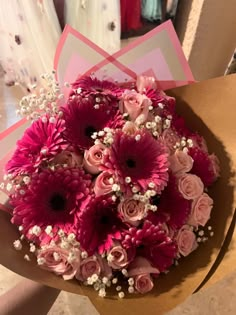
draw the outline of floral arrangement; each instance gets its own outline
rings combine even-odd
[[[70,90],[69,99],[65,101],[52,75],[44,75],[49,89],[41,89],[39,94],[34,94],[24,97],[20,103],[19,112],[34,120],[17,144],[16,150],[6,166],[6,183],[12,208],[12,223],[18,227],[21,236],[13,243],[16,249],[21,251],[23,238],[29,242],[29,253],[24,258],[30,261],[35,254],[39,267],[61,276],[66,280],[75,279],[84,284],[93,286],[101,297],[107,296],[107,288],[114,285],[121,299],[127,293],[147,293],[154,287],[154,279],[165,273],[183,257],[187,256],[203,242],[213,235],[212,227],[207,225],[213,205],[213,200],[207,193],[207,189],[219,177],[219,162],[215,155],[209,153],[204,138],[187,128],[184,120],[175,111],[175,99],[167,95],[156,87],[154,79],[149,77],[138,77],[136,83],[121,85],[105,80],[101,81],[92,76],[80,78],[71,85],[65,84]]]

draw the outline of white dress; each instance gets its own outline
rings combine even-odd
[[[120,23],[120,0],[65,0],[65,22],[70,25],[74,28],[106,51],[111,54],[115,52],[120,49],[120,34],[121,30]]]
[[[0,62],[5,73],[5,80],[8,85],[12,85],[17,82],[30,90],[34,84],[40,83],[40,75],[45,72],[50,72],[53,68],[53,60],[55,51],[61,32],[58,20],[54,6],[53,0],[9,0],[0,2]]]

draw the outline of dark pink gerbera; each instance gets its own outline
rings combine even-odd
[[[155,204],[158,208],[157,214],[153,214],[158,216],[162,215],[166,216],[168,225],[173,229],[177,229],[181,227],[186,223],[190,213],[191,209],[191,201],[184,199],[180,192],[179,193],[178,187],[177,178],[170,172],[169,177],[168,185],[166,186],[159,199]]]
[[[174,117],[173,118],[171,122],[171,126],[178,134],[179,135],[183,137],[183,136],[188,138],[188,137],[192,135],[192,133],[186,125],[184,118],[176,114],[172,116]]]
[[[73,145],[77,148],[84,150],[88,148],[93,145],[94,141],[91,137],[95,131],[97,132],[107,127],[113,128],[119,126],[119,117],[117,117],[117,110],[114,109],[107,105],[103,105],[96,109],[92,100],[84,98],[78,97],[74,97],[67,105],[67,106],[62,108],[64,115],[66,129],[64,133],[65,138]]]
[[[212,185],[217,178],[217,175],[214,168],[214,164],[212,163],[212,159],[210,155],[204,150],[203,150],[198,147],[191,147],[193,148],[189,148],[188,154],[192,157],[194,161],[192,169],[191,168],[191,173],[192,173],[200,177],[204,185],[208,187],[208,186]]]
[[[193,142],[193,147],[197,146],[197,147],[203,151],[208,152],[208,149],[207,144],[205,139],[197,133],[195,133],[190,136],[192,137],[190,137]]]
[[[154,266],[159,269],[160,272],[163,272],[169,269],[169,268],[172,264],[173,266],[174,260],[177,256],[177,246],[175,242],[170,238],[167,238],[164,242],[158,243],[149,244],[149,247],[148,245],[141,250],[142,255],[152,262],[153,266]]]
[[[149,88],[142,94],[145,94],[152,102],[152,106],[160,111],[156,112],[158,114],[162,117],[163,116],[173,115],[175,110],[175,105],[176,103],[175,98],[168,96],[161,90],[156,90]],[[159,106],[160,102],[161,104],[159,108]]]
[[[106,250],[110,249],[115,239],[120,239],[121,235],[121,232],[124,227],[123,221],[119,218],[117,210],[117,204],[112,201],[111,198],[102,196],[94,199],[89,203],[84,211],[82,211],[79,217],[79,225],[77,237],[80,242],[82,248],[88,252],[90,256],[96,252],[102,254]]]
[[[55,171],[48,169],[46,169],[39,173],[34,173],[31,177],[31,181],[28,186],[24,186],[11,196],[11,203],[14,207],[12,223],[23,228],[22,233],[27,236],[28,239],[38,242],[45,243],[57,237],[55,236],[49,237],[45,232],[45,228],[48,226],[52,226],[52,232],[55,233],[60,229],[67,233],[75,232],[77,228],[76,226],[78,213],[82,210],[86,203],[88,198],[91,181],[89,175],[85,175],[83,171],[79,169],[60,168]],[[41,228],[42,232],[39,236],[31,234],[31,230],[35,225]]]
[[[65,129],[64,120],[55,117],[50,119],[49,117],[45,116],[35,121],[25,132],[22,138],[17,143],[17,148],[11,159],[6,166],[6,171],[15,175],[22,173],[26,173],[30,172],[39,167],[41,163],[45,161],[49,162],[60,152],[67,146],[65,139],[62,138],[62,133]]]
[[[126,248],[130,248],[135,247],[137,251],[137,255],[140,255],[146,258],[157,268],[162,272],[168,269],[172,265],[177,253],[177,247],[175,242],[169,237],[168,237],[166,229],[164,229],[162,223],[155,225],[146,219],[141,229],[133,227],[126,231],[122,233],[122,245]]]
[[[122,89],[116,84],[112,82],[105,80],[100,81],[95,77],[88,76],[77,79],[72,85],[73,90],[70,95],[80,94],[84,97],[88,97],[89,96],[93,98],[97,103],[108,103],[113,106],[118,106],[118,101],[123,93],[123,89]]]
[[[165,154],[165,149],[161,141],[155,140],[150,133],[144,130],[136,132],[134,135],[129,135],[120,131],[116,132],[113,143],[110,149],[110,153],[106,155],[104,164],[106,168],[112,169],[116,172],[121,184],[125,186],[125,178],[130,176],[132,184],[138,185],[143,192],[147,189],[150,182],[155,183],[155,189],[158,193],[161,192],[166,185],[168,180],[168,160],[166,152]]]
[[[35,170],[34,163],[32,163],[32,161],[31,157],[26,154],[22,153],[20,149],[17,148],[14,153],[10,160],[7,163],[5,167],[5,169],[8,174],[12,174],[15,176],[19,175],[20,174],[29,174],[34,172]]]
[[[162,223],[160,222],[156,224],[154,224],[150,221],[146,219],[143,224],[141,228],[133,227],[131,227],[127,230],[122,233],[122,245],[127,249],[132,247],[137,248],[144,245],[144,244],[159,242],[164,242],[166,239],[166,230],[162,228]]]

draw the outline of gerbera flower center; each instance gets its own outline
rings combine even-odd
[[[100,223],[106,225],[108,224],[110,220],[109,221],[109,217],[104,215],[104,217],[103,215],[100,219]]]
[[[53,211],[64,211],[66,206],[66,201],[65,197],[62,194],[56,193],[51,197],[49,204],[50,202],[50,206]]]
[[[155,195],[157,196],[152,197],[152,203],[157,206],[160,204],[160,195]]]
[[[135,168],[136,166],[136,161],[133,160],[135,159],[130,158],[126,160],[126,165],[130,168]]]
[[[103,92],[103,89],[98,87],[93,88],[95,89],[95,91],[99,92]]]
[[[91,137],[94,132],[96,132],[96,129],[92,126],[87,126],[85,129],[85,134],[87,137]]]

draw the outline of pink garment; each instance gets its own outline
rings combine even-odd
[[[131,0],[133,1],[127,0],[120,0],[121,16],[121,30],[122,32],[126,32],[131,30],[135,30],[139,29],[142,25],[141,20],[141,1],[139,0]]]

